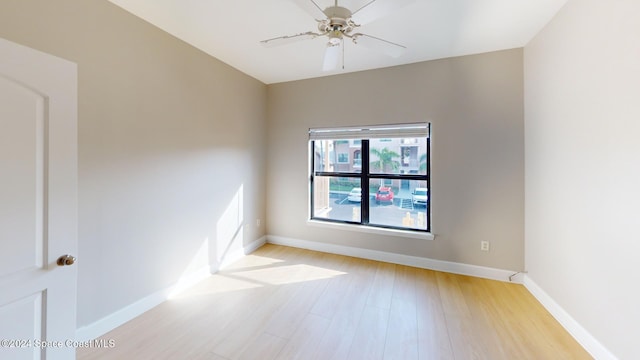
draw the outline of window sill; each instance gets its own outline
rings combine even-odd
[[[435,236],[431,233],[418,232],[405,230],[391,229],[374,227],[362,225],[346,224],[337,223],[315,220],[307,220],[307,224],[313,226],[329,228],[340,230],[361,232],[391,236],[429,240],[434,240]]]

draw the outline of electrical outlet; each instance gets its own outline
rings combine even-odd
[[[489,251],[490,247],[490,243],[487,241],[481,241],[481,251]]]
[[[262,220],[258,219],[256,221],[256,226],[259,227],[261,226],[261,221]]]

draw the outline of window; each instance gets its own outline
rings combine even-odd
[[[310,160],[311,164],[310,185],[310,206],[311,219],[323,221],[382,228],[426,232],[430,231],[429,169],[430,145],[430,124],[415,124],[379,126],[359,128],[310,129]],[[335,149],[337,156],[336,163],[331,161],[332,154],[331,149]],[[351,152],[343,152],[342,147],[350,144]],[[348,161],[351,154],[352,162]]]
[[[353,161],[353,165],[354,169],[357,168],[361,168],[362,163],[362,159],[361,150],[356,150],[355,152],[354,150]]]

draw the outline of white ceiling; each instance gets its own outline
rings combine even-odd
[[[267,84],[380,68],[449,57],[522,47],[546,25],[567,0],[416,0],[358,29],[360,32],[404,45],[408,48],[400,58],[392,58],[365,47],[346,42],[344,69],[327,72],[322,71],[326,38],[322,37],[270,48],[260,45],[260,40],[318,30],[315,20],[293,0],[110,0],[111,2],[237,69]],[[348,8],[368,0],[339,0],[339,4]],[[315,0],[322,8],[333,5],[333,0]],[[399,0],[375,0],[381,3]]]

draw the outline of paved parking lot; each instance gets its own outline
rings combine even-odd
[[[403,219],[409,216],[416,221],[420,213],[426,215],[426,207],[414,207],[410,198],[394,198],[393,203],[386,203],[376,204],[374,195],[370,197],[370,222],[374,224],[397,226],[403,226]],[[350,221],[359,221],[359,214],[360,202],[349,202],[347,198],[347,194],[337,193],[330,193],[331,207],[331,211],[327,212],[327,217],[332,219]],[[413,227],[418,228],[417,223]],[[354,208],[358,209],[354,213]]]

